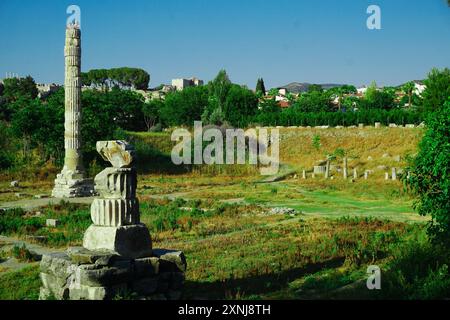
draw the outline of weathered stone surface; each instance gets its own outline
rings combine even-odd
[[[170,250],[160,249],[153,249],[153,256],[160,258],[160,272],[165,272],[176,271],[185,272],[187,267],[186,259],[184,253],[181,251]]]
[[[327,167],[326,165],[321,165],[319,166],[314,166],[313,171],[314,174],[325,174]]]
[[[96,252],[90,252],[78,247],[68,249],[71,254],[54,254],[46,255],[41,263],[41,274],[42,286],[40,292],[40,299],[54,298],[58,299],[83,300],[107,300],[126,293],[137,294],[137,298],[162,300],[169,299],[180,299],[185,278],[184,273],[179,270],[185,267],[185,259],[182,251],[156,250],[159,256],[152,256],[136,259],[126,259],[122,257],[100,253],[99,258]],[[70,257],[77,257],[76,253],[96,257],[84,264],[72,261]],[[161,271],[160,264],[165,264],[166,268],[173,271]],[[96,263],[91,263],[94,259]]]
[[[146,226],[142,224],[137,225],[116,227],[108,227],[91,225],[85,233],[83,241],[83,247],[93,251],[100,250],[108,250],[117,254],[123,257],[134,258],[139,258],[151,255],[152,251],[151,240],[149,232]]]
[[[95,189],[100,196],[100,197],[110,199],[134,199],[136,196],[137,179],[136,174],[136,170],[133,168],[114,168],[110,167],[105,169],[96,176],[94,181],[95,183]]]
[[[181,272],[174,272],[173,274],[172,272],[172,277],[171,279],[169,288],[175,290],[181,290],[183,286],[185,279],[185,274]]]
[[[155,275],[159,273],[159,263],[160,259],[156,257],[146,257],[144,258],[136,259],[134,262],[134,269],[137,276],[151,276]]]
[[[125,141],[117,140],[115,141],[98,141],[96,145],[97,150],[104,160],[108,161],[112,164],[114,168],[122,168],[131,167],[135,156],[135,152],[134,147]]]
[[[139,203],[137,199],[94,199],[91,205],[91,218],[94,224],[98,226],[113,226],[113,227],[129,225],[139,224]]]
[[[67,277],[70,272],[68,269],[72,264],[72,263],[68,255],[64,253],[53,253],[51,254],[44,254],[41,259],[40,266],[41,271],[45,273],[53,274],[59,277]]]
[[[71,261],[83,264],[93,264],[100,260],[105,261],[105,260],[109,262],[112,258],[116,257],[117,255],[108,251],[94,251],[81,247],[71,247],[67,249],[67,255],[70,257]]]
[[[159,280],[158,277],[147,277],[149,278],[145,278],[134,281],[132,285],[133,290],[140,295],[150,295],[156,292],[156,291],[161,292],[158,289]]]
[[[60,224],[59,220],[55,219],[46,219],[46,226],[51,227],[56,227]]]
[[[10,186],[14,188],[18,188],[20,185],[19,181],[15,180],[11,182],[10,185]]]
[[[64,125],[65,129],[64,135],[65,149],[65,153],[64,166],[62,171],[55,180],[55,186],[52,192],[52,196],[58,198],[84,197],[93,195],[93,180],[86,179],[82,159],[80,133],[81,121],[81,31],[75,27],[66,28],[66,39],[64,52],[65,56],[65,121]]]
[[[94,269],[92,270],[83,268],[79,268],[79,282],[84,285],[89,286],[95,287],[110,286],[118,284],[127,282],[131,279],[132,275],[131,268],[130,270],[131,264],[129,268],[103,267],[99,269]]]

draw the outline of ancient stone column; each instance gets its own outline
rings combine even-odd
[[[330,176],[330,160],[327,160],[326,164],[325,175],[325,179],[328,179]]]
[[[77,25],[68,25],[66,29],[66,35],[64,52],[65,58],[65,126],[64,140],[65,142],[65,157],[63,170],[57,176],[52,194],[55,197],[79,197],[92,195],[93,191],[93,183],[91,179],[86,179],[83,165],[81,147],[81,135],[80,131],[81,123],[81,31]]]
[[[347,179],[348,175],[347,157],[344,157],[343,162],[343,178],[346,179]]]
[[[95,189],[100,197],[95,199],[91,205],[91,216],[93,223],[86,231],[83,241],[83,247],[89,250],[108,250],[124,257],[133,258],[138,258],[151,255],[152,251],[151,237],[146,226],[140,223],[139,204],[136,197],[137,177],[136,170],[133,165],[135,154],[134,148],[125,141],[98,141],[97,150],[104,160],[108,161],[114,166],[105,169],[95,177]]]
[[[392,168],[392,180],[395,180],[393,181],[397,180],[397,177],[396,168]]]

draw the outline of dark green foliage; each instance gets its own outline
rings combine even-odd
[[[25,213],[22,209],[8,209],[3,212],[0,216],[0,234],[9,235],[15,233],[24,233],[33,232],[45,225],[45,219],[38,217],[33,217],[24,219]]]
[[[10,101],[14,101],[22,97],[27,97],[32,99],[37,98],[38,92],[35,81],[31,76],[28,76],[24,78],[12,78],[4,79],[4,83],[3,96]]]
[[[94,69],[82,74],[82,81],[84,85],[93,85],[98,87],[107,88],[111,88],[117,86],[122,87],[126,87],[138,89],[147,89],[150,79],[150,75],[144,70],[138,68],[134,68],[122,67],[123,68],[103,69]]]
[[[160,110],[163,108],[164,104],[163,100],[155,99],[144,104],[142,110],[144,121],[148,132],[151,128],[155,126],[160,119]]]
[[[424,114],[416,111],[411,111],[399,109],[387,110],[375,109],[341,112],[300,112],[295,106],[278,112],[261,112],[248,121],[251,123],[257,123],[262,125],[279,126],[320,126],[324,125],[335,126],[344,126],[357,125],[361,123],[368,125],[372,125],[376,122],[381,122],[384,126],[390,123],[403,124],[420,124],[424,119]]]
[[[27,249],[25,244],[22,244],[22,246],[15,245],[11,251],[12,256],[21,262],[30,262],[34,261],[34,257],[32,253]]]
[[[282,111],[274,97],[270,99],[263,99],[259,104],[260,112],[261,114],[274,113],[278,113]]]
[[[245,123],[245,119],[250,116],[256,114],[258,107],[258,100],[254,93],[249,90],[237,85],[233,85],[229,90],[225,102],[223,106],[223,112],[226,120],[233,125],[238,126],[242,123]]]
[[[168,94],[165,100],[165,102],[160,111],[161,120],[167,125],[177,125],[184,124],[193,125],[193,121],[200,120],[202,114],[208,103],[208,88],[204,86],[198,86],[196,87],[188,87],[181,91],[173,92]]]
[[[255,92],[258,94],[264,95],[266,91],[264,82],[263,78],[258,78],[256,86],[256,88]]]
[[[332,107],[328,95],[323,94],[321,90],[316,89],[302,94],[300,98],[293,104],[292,108],[302,112],[316,112],[331,111]]]
[[[308,92],[317,92],[322,93],[323,91],[323,89],[321,85],[315,84],[311,84],[308,88]]]
[[[380,90],[368,88],[367,92],[365,97],[359,101],[359,107],[362,109],[391,109],[395,107],[395,103],[394,101],[395,97],[395,93],[391,90]]]
[[[418,197],[416,207],[421,215],[431,215],[432,219],[429,229],[430,234],[434,240],[450,245],[450,154],[450,96],[446,103],[442,106],[440,111],[434,113],[427,119],[427,130],[425,135],[419,146],[419,154],[415,157],[411,166],[408,170],[411,171],[410,179],[405,180],[407,184]]]
[[[52,246],[63,246],[72,243],[80,243],[82,239],[84,232],[91,223],[90,215],[90,211],[82,206],[72,204],[65,202],[60,202],[62,203],[48,207],[40,217],[33,216],[29,216],[21,209],[9,209],[4,211],[0,216],[0,234],[5,235],[16,235],[23,236],[33,234],[39,236],[44,236],[46,239],[46,244]],[[46,219],[58,219],[60,223],[57,228],[52,228],[46,227]]]
[[[426,112],[431,112],[436,111],[443,106],[447,99],[450,95],[450,69],[446,68],[442,70],[434,69],[428,74],[428,79],[424,80],[426,87],[425,91],[423,93],[423,110]]]

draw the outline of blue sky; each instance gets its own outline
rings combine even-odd
[[[432,67],[450,67],[450,9],[444,0],[325,0],[321,1],[285,0],[141,0],[114,1],[82,0],[0,0],[0,78],[4,78],[6,72],[15,72],[22,76],[30,74],[39,82],[63,82],[64,65],[63,48],[67,5],[75,4],[81,7],[83,59],[82,70],[125,66],[140,67],[151,73],[151,87],[170,82],[172,78],[196,76],[207,81],[213,78],[221,68],[226,69],[232,81],[254,87],[258,77],[263,77],[267,87],[279,86],[292,82],[369,84],[373,79],[380,85],[396,85],[412,79],[423,79]],[[382,30],[367,30],[367,8],[371,3],[381,7]]]

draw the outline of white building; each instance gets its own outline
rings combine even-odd
[[[422,94],[426,88],[426,86],[423,82],[415,80],[416,81],[413,81],[415,86],[414,90],[414,94],[421,97],[422,95]]]
[[[204,84],[203,80],[197,79],[199,78],[191,77],[193,78],[186,79],[182,78],[176,79],[172,79],[172,86],[176,88],[176,90],[182,90],[187,87],[196,86],[200,86]]]

